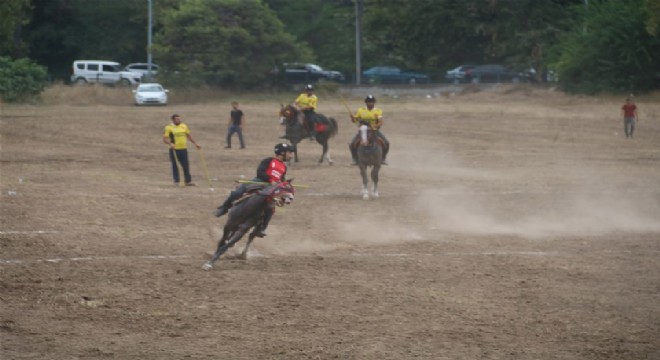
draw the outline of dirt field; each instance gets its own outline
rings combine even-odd
[[[252,178],[258,161],[271,154],[281,130],[277,124],[278,103],[292,100],[295,94],[239,99],[247,116],[246,149],[223,149],[231,98],[224,95],[211,102],[184,103],[184,94],[172,94],[173,103],[166,107],[134,108],[128,94],[104,90],[51,89],[42,105],[1,105],[0,359],[660,359],[660,102],[657,97],[637,98],[641,119],[634,140],[625,139],[619,114],[622,98],[570,97],[550,90],[498,87],[487,91],[459,94],[376,96],[385,113],[384,132],[392,142],[390,164],[381,171],[380,200],[362,201],[358,169],[350,166],[346,143],[355,132],[340,98],[321,97],[320,112],[338,119],[341,131],[330,143],[335,166],[316,165],[321,147],[306,141],[300,145],[301,162],[289,167],[289,177],[310,187],[297,190],[295,203],[277,212],[265,239],[256,239],[247,262],[231,258],[243,242],[209,272],[200,268],[214,250],[223,219],[211,214],[240,177]],[[204,151],[190,150],[195,187],[173,187],[162,131],[172,112],[180,113]],[[365,94],[357,93],[346,100],[354,110]],[[99,90],[113,94],[112,102],[98,96]],[[209,181],[199,154],[207,165]]]

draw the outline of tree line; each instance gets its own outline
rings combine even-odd
[[[153,61],[161,66],[164,81],[171,85],[201,85],[237,88],[253,88],[272,84],[273,72],[285,62],[311,62],[349,74],[355,73],[356,53],[356,16],[360,15],[361,61],[363,69],[378,65],[393,65],[431,74],[434,81],[441,81],[446,70],[462,64],[500,63],[515,69],[534,69],[539,81],[545,81],[544,74],[550,71],[557,75],[559,86],[568,91],[579,93],[645,91],[660,88],[660,0],[152,0],[153,20]],[[0,56],[16,60],[26,58],[45,68],[52,79],[68,79],[72,62],[77,59],[108,59],[122,63],[147,62],[148,0],[4,0],[0,5]]]

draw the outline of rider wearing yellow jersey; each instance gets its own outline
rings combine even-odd
[[[296,98],[295,103],[299,110],[303,112],[304,116],[310,135],[310,140],[314,140],[316,135],[315,122],[315,113],[317,106],[318,99],[316,95],[314,95],[314,89],[312,85],[308,84],[305,88],[305,92],[302,93]]]
[[[385,145],[383,151],[383,156],[381,164],[388,165],[386,159],[389,149],[389,142],[385,136],[380,131],[380,129],[383,124],[383,111],[379,108],[375,108],[376,98],[372,95],[368,95],[365,99],[366,108],[364,107],[359,108],[354,115],[351,115],[351,119],[353,123],[367,122],[373,130],[375,130],[376,135],[382,139]],[[353,161],[352,165],[357,165],[357,147],[359,135],[358,132],[352,140],[349,145],[351,152]]]

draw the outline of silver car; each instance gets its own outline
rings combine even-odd
[[[167,105],[168,101],[168,96],[169,90],[163,88],[161,84],[155,83],[143,83],[138,86],[135,90],[133,90],[135,101],[135,106],[146,105]]]

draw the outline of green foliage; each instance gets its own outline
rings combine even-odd
[[[171,83],[178,85],[194,85],[205,84],[213,86],[248,87],[260,86],[270,79],[272,70],[293,55],[305,53],[300,47],[296,46],[293,37],[285,32],[282,24],[268,7],[256,0],[192,0],[182,3],[180,7],[164,12],[163,27],[154,42],[154,54],[167,71],[166,76]]]
[[[645,0],[645,7],[647,12],[649,16],[648,20],[646,24],[646,28],[650,35],[655,36],[660,35],[660,0]]]
[[[646,30],[645,24],[647,19],[642,0],[621,1],[615,0],[591,1],[589,8],[584,9],[583,21],[577,25],[576,29],[565,38],[560,46],[561,55],[557,64],[561,87],[567,91],[585,93],[593,93],[603,91],[627,92],[632,91],[647,91],[655,87],[660,75],[660,64],[657,60],[660,56],[660,38],[651,36]]]
[[[24,50],[24,44],[21,42],[16,40],[15,36],[18,29],[23,25],[27,23],[29,18],[28,14],[30,0],[3,0],[0,4],[0,56],[5,55],[16,55],[22,53]]]
[[[286,25],[285,30],[296,38],[296,42],[310,47],[313,51],[303,57],[296,58],[293,53],[285,62],[310,62],[317,63],[326,69],[338,70],[348,74],[355,69],[354,5],[352,1],[340,0],[309,0],[301,1],[279,0],[263,0],[267,5],[275,12],[280,20]]]
[[[431,74],[434,81],[442,81],[446,70],[461,64],[500,63],[519,70],[535,67],[539,78],[547,66],[558,70],[562,87],[571,91],[592,92],[603,90],[642,91],[660,86],[660,47],[659,43],[660,0],[588,0],[558,0],[153,0],[153,61],[162,67],[162,81],[177,85],[200,85],[253,88],[276,80],[270,72],[285,62],[312,62],[350,75],[355,69],[355,3],[363,4],[361,60],[363,68],[379,65],[394,65]],[[87,58],[115,60],[121,63],[145,62],[147,53],[147,0],[2,0],[0,7],[0,54],[17,58],[26,55],[49,68],[51,78],[68,78],[73,60]]]
[[[45,87],[47,83],[47,73],[45,68],[32,62],[28,59],[23,59],[13,60],[8,57],[0,57],[0,97],[7,102],[11,102],[26,101],[39,94]]]

